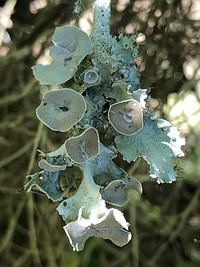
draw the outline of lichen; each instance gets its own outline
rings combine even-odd
[[[77,92],[73,90],[68,88],[57,90],[51,90],[45,94],[40,105],[36,110],[36,114],[38,118],[42,122],[51,129],[55,131],[59,131],[64,132],[68,131],[71,127],[81,120],[86,110],[86,103],[82,95]],[[78,104],[78,109],[77,107]]]
[[[176,180],[176,173],[173,167],[172,160],[174,158],[183,156],[184,154],[181,148],[185,143],[184,138],[180,137],[178,130],[167,121],[160,118],[152,119],[148,117],[144,117],[144,127],[139,132],[132,136],[117,136],[115,139],[115,143],[117,147],[119,152],[123,155],[123,159],[128,162],[135,161],[139,157],[144,158],[150,166],[150,176],[157,179],[158,183],[170,183]]]
[[[140,105],[136,100],[132,99],[128,100],[125,100],[111,105],[108,111],[108,117],[109,121],[113,127],[117,132],[122,134],[125,135],[132,135],[136,133],[138,131],[142,129],[143,125],[143,115],[142,110]]]
[[[76,163],[83,163],[88,160],[96,156],[99,152],[99,137],[98,132],[95,128],[91,127],[91,128],[86,129],[81,135],[67,139],[65,143],[65,146],[67,154],[72,161]]]
[[[131,233],[127,231],[129,225],[126,221],[122,213],[115,209],[106,209],[105,214],[99,218],[93,215],[91,219],[85,219],[82,216],[83,207],[79,212],[79,215],[77,220],[68,224],[63,227],[69,239],[70,243],[75,251],[81,251],[84,247],[85,243],[88,238],[92,236],[99,237],[106,239],[110,239],[116,245],[121,247],[127,244],[131,239]]]
[[[121,207],[128,203],[128,199],[125,192],[125,189],[133,189],[140,193],[142,193],[142,187],[140,182],[136,179],[132,177],[127,177],[127,179],[125,180],[115,180],[110,183],[107,187],[101,189],[101,194],[103,198],[107,203],[117,206]]]
[[[50,50],[50,54],[54,62],[49,65],[44,65],[40,64],[32,67],[34,76],[40,81],[45,84],[49,85],[50,84],[60,84],[64,83],[73,77],[75,73],[80,62],[84,59],[86,55],[92,53],[92,47],[91,42],[87,35],[77,27],[67,26],[63,26],[61,27],[57,27],[53,36],[52,37],[52,41],[54,45]]]
[[[150,176],[156,178],[157,182],[161,183],[165,182],[170,183],[176,179],[176,173],[170,160],[184,155],[181,149],[185,142],[178,130],[167,121],[157,117],[156,112],[149,107],[150,99],[149,90],[140,88],[139,76],[136,64],[136,60],[138,56],[138,47],[135,42],[136,35],[128,37],[121,34],[117,36],[111,36],[109,24],[110,16],[110,0],[96,0],[94,4],[94,15],[93,30],[90,36],[76,27],[64,26],[56,28],[52,40],[54,45],[49,51],[54,62],[50,65],[37,65],[33,67],[33,72],[37,80],[46,84],[60,84],[63,88],[48,91],[36,111],[37,116],[46,126],[55,131],[65,132],[64,143],[55,151],[42,154],[39,166],[42,170],[37,173],[28,176],[28,181],[24,186],[25,191],[38,191],[44,194],[54,202],[58,202],[57,211],[62,217],[66,224],[64,229],[74,250],[79,251],[83,249],[86,241],[90,236],[94,236],[109,239],[118,246],[123,246],[130,241],[132,235],[128,231],[128,224],[121,212],[116,209],[108,209],[106,205],[110,204],[119,207],[126,205],[129,201],[125,191],[132,189],[141,194],[143,189],[140,181],[129,175],[114,162],[117,156],[121,154],[124,161],[133,162],[140,156],[150,165]]]

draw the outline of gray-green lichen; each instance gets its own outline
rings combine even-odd
[[[50,65],[37,65],[33,67],[33,73],[38,80],[46,84],[60,84],[63,88],[48,91],[36,111],[37,118],[54,131],[67,132],[64,143],[55,151],[47,153],[42,153],[42,157],[38,164],[42,170],[35,174],[28,176],[28,182],[24,186],[24,190],[43,193],[54,202],[58,202],[57,210],[65,222],[64,229],[74,250],[81,251],[87,239],[92,236],[100,237],[111,240],[115,245],[122,246],[128,243],[131,238],[131,233],[127,231],[129,226],[120,210],[105,207],[107,203],[118,207],[124,206],[128,201],[126,190],[133,189],[139,193],[143,193],[141,183],[116,164],[114,160],[120,153],[126,162],[134,162],[138,157],[142,157],[150,166],[150,176],[155,178],[159,183],[175,181],[176,175],[171,159],[184,155],[181,148],[184,144],[184,140],[176,128],[167,121],[157,117],[155,111],[149,108],[149,90],[140,88],[138,69],[135,63],[138,56],[138,48],[135,42],[135,36],[128,37],[121,35],[112,37],[110,33],[110,0],[96,0],[94,4],[94,14],[93,31],[89,37],[77,27],[65,26],[56,28],[52,40],[54,45],[49,51],[54,62]]]
[[[60,84],[64,83],[73,77],[76,71],[78,66],[85,57],[92,52],[92,45],[90,40],[86,34],[77,27],[69,26],[63,26],[61,27],[57,27],[52,38],[53,45],[50,50],[50,54],[53,60],[53,63],[49,65],[44,65],[40,64],[32,67],[34,76],[40,81],[45,84],[49,85],[50,84]]]
[[[36,110],[36,114],[39,120],[51,129],[55,131],[59,131],[64,132],[68,131],[70,128],[82,119],[86,110],[86,104],[85,100],[81,94],[73,90],[68,88],[57,90],[51,90],[45,94],[40,105]]]
[[[144,125],[143,129],[132,136],[116,136],[115,141],[116,146],[118,150],[122,155],[124,160],[128,162],[135,161],[138,157],[142,157],[150,166],[150,175],[152,178],[156,178],[159,183],[170,183],[176,180],[176,173],[173,167],[172,160],[174,158],[183,156],[184,154],[181,148],[185,143],[184,139],[180,137],[180,133],[178,131],[176,127],[172,126],[169,122],[165,120],[160,118],[152,119],[148,117],[144,117]]]

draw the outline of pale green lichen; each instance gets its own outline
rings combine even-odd
[[[116,131],[124,135],[132,135],[136,133],[138,131],[142,129],[143,125],[143,115],[142,110],[140,104],[136,100],[132,99],[128,100],[126,100],[112,104],[109,109],[108,112],[108,119],[111,124]]]
[[[135,161],[140,157],[144,158],[150,166],[150,176],[157,179],[158,183],[164,183],[162,182],[170,183],[176,180],[176,173],[171,162],[173,158],[183,156],[184,154],[181,148],[185,143],[184,138],[180,137],[180,134],[176,128],[171,125],[168,121],[158,118],[153,120],[148,117],[144,117],[144,127],[139,132],[132,136],[117,136],[115,139],[115,143],[117,147],[119,152],[123,155],[123,159],[128,162]]]
[[[128,177],[127,180],[115,180],[110,183],[107,187],[101,189],[101,194],[103,198],[106,202],[107,203],[117,206],[121,207],[128,203],[128,199],[125,192],[125,189],[133,189],[140,193],[142,193],[142,187],[140,182],[136,179],[132,177]]]
[[[49,91],[45,94],[40,105],[36,110],[36,114],[39,120],[43,122],[47,126],[51,129],[55,131],[59,131],[64,132],[68,131],[71,127],[81,120],[86,110],[86,104],[85,100],[82,95],[71,89],[65,88],[66,89],[54,90]],[[77,107],[78,104],[78,109]]]
[[[99,237],[106,239],[110,239],[116,245],[121,247],[127,244],[131,239],[131,233],[127,231],[129,225],[126,221],[122,213],[116,209],[112,209],[106,210],[104,215],[99,218],[92,214],[92,218],[88,219],[84,219],[82,216],[83,208],[79,210],[79,215],[77,220],[68,224],[63,227],[69,239],[70,243],[75,251],[81,251],[84,247],[85,243],[88,238],[92,236]]]
[[[184,155],[181,148],[184,144],[184,140],[176,128],[165,120],[158,118],[154,110],[149,108],[150,98],[148,89],[141,89],[137,67],[135,62],[138,56],[138,47],[135,42],[136,35],[128,37],[121,34],[117,37],[111,37],[109,24],[110,16],[110,0],[96,0],[94,4],[94,20],[93,30],[90,37],[76,27],[64,26],[56,28],[52,40],[54,45],[49,51],[54,62],[50,65],[37,65],[33,67],[33,73],[38,80],[46,84],[62,84],[63,88],[47,92],[36,112],[37,117],[47,126],[54,131],[67,132],[64,143],[58,150],[48,153],[42,153],[42,158],[39,162],[42,171],[28,176],[28,182],[23,188],[27,191],[39,192],[44,194],[54,202],[59,202],[57,210],[65,222],[64,229],[74,250],[79,251],[83,249],[86,241],[90,236],[94,236],[109,239],[118,246],[124,246],[131,238],[131,234],[127,231],[129,226],[121,212],[115,209],[107,209],[106,203],[120,207],[128,203],[126,190],[133,189],[142,194],[142,186],[140,182],[129,175],[113,161],[120,153],[125,161],[133,162],[141,156],[150,166],[150,176],[156,178],[159,183],[176,181],[176,174],[171,161],[176,157],[180,157]]]
[[[68,138],[65,143],[65,146],[68,157],[74,162],[80,164],[96,156],[99,152],[99,136],[98,132],[95,128],[91,127],[91,128],[86,129],[82,134],[75,137]]]
[[[83,75],[84,83],[87,87],[90,87],[99,85],[101,80],[101,76],[100,76],[97,68],[94,68],[87,70],[81,75]]]
[[[40,81],[45,84],[49,85],[50,84],[60,84],[64,83],[73,77],[76,71],[79,64],[87,55],[92,53],[92,47],[91,42],[87,35],[77,27],[67,26],[63,26],[61,27],[57,27],[52,38],[53,45],[50,50],[50,54],[53,60],[53,63],[49,65],[44,65],[40,64],[32,67],[34,76]]]
[[[77,220],[79,211],[82,207],[86,207],[83,211],[83,215],[86,220],[90,217],[90,213],[95,210],[100,214],[104,214],[105,206],[105,202],[102,198],[100,192],[99,193],[100,186],[95,183],[93,177],[89,162],[87,162],[83,165],[82,170],[83,174],[83,178],[82,182],[77,191],[73,196],[68,199],[65,199],[57,208],[58,213],[63,217],[63,220],[67,223]]]

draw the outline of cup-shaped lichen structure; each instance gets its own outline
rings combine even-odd
[[[67,154],[71,160],[77,163],[82,163],[89,159],[96,156],[99,152],[99,139],[98,132],[95,128],[91,127],[82,133],[81,135],[67,139],[65,143],[66,147]]]
[[[87,70],[84,72],[84,77],[83,75],[84,80],[84,84],[88,87],[95,86],[99,84],[101,79],[97,68],[94,68]]]
[[[143,127],[143,117],[142,110],[140,105],[136,100],[132,99],[128,100],[127,100],[116,103],[110,106],[108,113],[108,118],[111,124],[117,132],[118,132],[124,135],[131,135],[135,133]]]
[[[32,67],[34,76],[40,81],[45,84],[60,84],[64,83],[73,77],[76,71],[78,66],[85,57],[93,51],[91,42],[87,34],[78,28],[73,26],[63,26],[61,27],[57,27],[53,36],[52,37],[52,41],[54,45],[50,50],[50,55],[53,59],[53,63],[49,65],[45,65],[39,64]]]
[[[53,90],[46,93],[40,105],[36,110],[36,114],[40,121],[43,122],[46,126],[55,131],[66,132],[74,125],[82,119],[86,110],[86,102],[83,96],[74,90],[67,88],[62,89]]]

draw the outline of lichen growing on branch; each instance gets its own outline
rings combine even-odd
[[[135,61],[138,56],[138,48],[135,42],[135,36],[128,37],[122,35],[111,37],[109,25],[110,17],[110,0],[97,0],[94,4],[94,21],[92,34],[88,36],[77,27],[63,26],[57,28],[52,38],[53,45],[49,51],[53,61],[51,65],[37,65],[33,67],[33,72],[37,80],[47,85],[52,84],[59,84],[62,88],[55,90],[50,90],[44,96],[40,105],[36,110],[36,114],[39,120],[52,130],[68,133],[68,137],[62,145],[55,151],[48,153],[44,153],[38,165],[42,170],[35,174],[27,176],[29,180],[23,189],[30,192],[35,187],[54,202],[59,202],[57,210],[65,222],[64,229],[74,250],[82,250],[87,239],[92,236],[100,237],[111,240],[115,245],[122,246],[128,243],[131,238],[131,234],[128,230],[129,225],[120,211],[115,208],[107,209],[107,203],[117,207],[124,206],[128,201],[125,190],[132,189],[142,194],[142,185],[138,180],[130,176],[112,160],[120,153],[124,161],[133,162],[139,157],[144,158],[150,166],[150,176],[154,178],[160,183],[170,183],[175,181],[176,175],[171,160],[176,157],[184,156],[181,148],[184,144],[184,139],[180,137],[178,130],[167,121],[156,117],[155,111],[150,108],[149,102],[150,98],[148,89],[140,89],[139,77]]]

